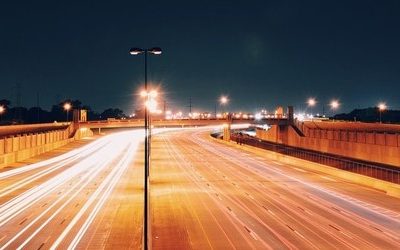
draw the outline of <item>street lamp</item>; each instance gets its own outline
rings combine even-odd
[[[221,96],[220,101],[221,104],[224,105],[228,103],[228,101],[229,101],[227,96]]]
[[[219,101],[220,103],[220,105],[225,106],[229,101],[228,97],[226,96],[221,96]],[[223,112],[222,113],[226,112],[223,110],[222,110]]]
[[[339,101],[337,100],[332,100],[329,105],[330,105],[331,110],[333,110],[333,111],[338,109],[340,105]]]
[[[310,97],[309,99],[308,97],[307,104],[309,108],[313,108],[317,103],[316,99],[312,97]],[[313,113],[312,115],[311,113],[312,117],[313,117]],[[312,113],[312,111],[310,112]]]
[[[0,106],[0,121],[2,121],[2,116],[5,111],[5,107],[4,106]]]
[[[332,100],[330,104],[331,109],[334,110],[338,109],[340,105],[339,101],[337,100]]]
[[[71,103],[67,102],[66,102],[63,107],[66,112],[67,116],[66,114],[66,120],[68,123],[69,119],[69,111],[72,107]]]
[[[149,193],[148,191],[149,187],[149,171],[150,151],[149,153],[150,145],[151,132],[149,129],[149,114],[147,104],[144,108],[145,122],[145,145],[144,168],[144,225],[143,231],[144,235],[144,240],[143,238],[144,249],[147,250],[148,248],[148,232],[149,198],[148,199]],[[144,54],[144,65],[145,83],[145,87],[144,91],[146,94],[147,102],[149,101],[149,97],[147,85],[147,54],[160,55],[162,52],[161,48],[157,47],[154,47],[149,49],[135,48],[131,48],[129,52],[131,55],[135,55]]]
[[[379,114],[379,118],[381,124],[382,122],[382,112],[386,110],[387,108],[387,107],[386,103],[382,102],[378,104]]]
[[[308,106],[310,107],[314,107],[315,106],[317,102],[315,98],[310,97],[307,101]]]

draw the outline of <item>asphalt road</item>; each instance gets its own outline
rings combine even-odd
[[[151,236],[153,249],[352,249],[400,249],[400,199],[390,197],[376,190],[346,182],[335,177],[301,168],[301,164],[287,165],[271,160],[264,155],[241,150],[234,146],[227,146],[211,139],[205,129],[190,129],[182,131],[153,135],[151,175]],[[142,131],[133,131],[112,134],[50,159],[0,172],[0,249],[142,249],[143,191],[143,158]]]
[[[207,134],[198,132],[181,132],[156,136],[153,142],[152,194],[153,245],[154,249],[235,249],[400,249],[400,199],[389,197],[379,191],[353,184],[337,178],[302,168],[302,164],[286,165],[258,154],[243,151],[235,147],[211,141]]]
[[[140,144],[143,133],[137,131],[118,133],[104,137],[84,146],[47,160],[0,173],[0,249],[57,249],[76,248],[103,249],[140,248],[142,237],[142,228],[143,173],[142,164],[135,155],[143,154],[140,150]]]

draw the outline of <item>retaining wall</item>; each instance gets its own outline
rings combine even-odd
[[[52,150],[63,146],[75,140],[79,140],[85,137],[93,136],[92,130],[84,128],[78,129],[75,133],[73,137],[71,137],[71,126],[66,129],[62,130],[49,131],[44,133],[24,134],[0,139],[0,167],[3,167],[15,162],[21,161],[29,158]]]
[[[301,136],[296,132],[292,126],[273,126],[268,131],[257,129],[256,136],[261,139],[272,142],[327,153],[373,162],[387,164],[400,167],[400,134],[390,133],[381,133],[361,131],[349,131],[317,129],[303,130],[305,136]]]

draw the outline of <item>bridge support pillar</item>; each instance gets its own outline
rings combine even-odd
[[[293,106],[288,106],[287,111],[287,117],[289,125],[293,125],[294,123],[294,110]]]
[[[230,141],[231,129],[231,124],[229,123],[227,123],[223,125],[223,140],[228,141]]]

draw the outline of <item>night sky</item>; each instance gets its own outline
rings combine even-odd
[[[308,96],[315,96],[319,102],[319,110],[333,98],[337,98],[343,103],[339,112],[346,112],[356,108],[374,106],[380,101],[386,101],[390,108],[400,109],[400,1],[349,1],[236,1],[197,1],[139,1],[51,1],[8,1],[0,6],[0,99],[9,99],[15,103],[17,82],[21,85],[22,106],[35,106],[38,92],[40,105],[44,109],[64,98],[78,99],[99,111],[109,107],[120,107],[128,114],[138,105],[138,94],[144,78],[143,56],[129,56],[130,47],[161,47],[164,53],[160,56],[149,56],[149,79],[161,90],[169,108],[180,106],[182,111],[187,111],[191,96],[194,110],[213,110],[219,96],[224,93],[230,97],[229,110],[255,111],[260,108],[272,109],[278,105],[292,105],[305,108]]]

